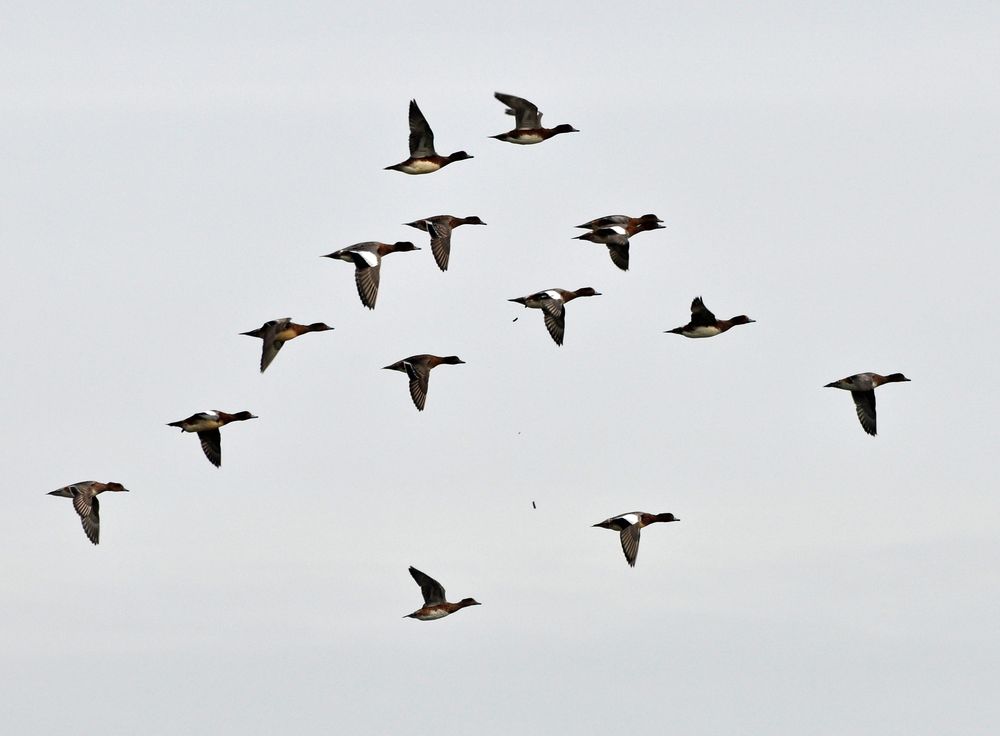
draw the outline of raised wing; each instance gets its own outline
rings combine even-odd
[[[516,121],[515,125],[516,129],[536,129],[541,127],[541,119],[542,115],[534,104],[522,98],[498,92],[495,92],[495,97],[510,108],[505,112],[514,116]]]
[[[410,130],[409,143],[410,155],[414,158],[418,158],[435,155],[434,144],[434,134],[426,119],[420,110],[415,100],[411,100],[409,107],[409,126]]]
[[[411,566],[409,569],[410,574],[420,587],[424,599],[425,605],[435,605],[446,601],[445,591],[441,584],[429,576]]]
[[[701,297],[696,297],[691,304],[691,320],[690,324],[692,327],[707,326],[715,326],[717,320],[714,314],[705,306]]]

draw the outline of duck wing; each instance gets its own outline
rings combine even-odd
[[[88,494],[77,491],[73,498],[73,506],[81,519],[83,530],[90,541],[96,546],[99,542],[99,532],[100,528],[99,511],[99,502],[96,496],[92,496]]]
[[[565,327],[565,306],[562,301],[549,298],[541,300],[541,307],[546,328],[556,344],[561,346],[563,342]]]
[[[865,432],[870,435],[876,436],[876,401],[874,389],[866,391],[852,391],[851,394],[855,404],[857,416]]]
[[[426,119],[420,110],[415,100],[411,100],[409,106],[409,126],[410,130],[409,143],[410,155],[414,158],[418,158],[435,155],[434,144],[434,134]]]
[[[217,467],[221,466],[221,432],[217,429],[204,430],[197,433],[199,438],[202,449],[205,455],[211,463]]]
[[[409,380],[409,389],[412,401],[418,410],[424,410],[429,383],[430,368],[425,365],[421,365],[409,362],[404,362],[404,367]]]
[[[691,316],[690,327],[709,326],[715,326],[717,321],[715,315],[705,306],[701,297],[696,297],[691,304]]]
[[[376,302],[379,287],[380,277],[380,269],[381,261],[376,261],[375,265],[370,265],[366,262],[362,263],[362,260],[356,260],[356,268],[355,277],[357,290],[360,298],[364,306],[370,309],[374,309]]]
[[[450,239],[452,230],[451,226],[445,223],[436,223],[427,221],[427,230],[431,237],[431,250],[437,264],[441,271],[447,271],[450,254]]]
[[[607,243],[610,257],[615,266],[624,271],[627,271],[629,267],[629,243],[626,239],[626,243]]]
[[[262,353],[260,367],[260,372],[263,373],[273,360],[281,349],[284,343],[283,341],[274,339],[269,339],[265,336]]]
[[[635,567],[640,537],[641,528],[638,523],[629,525],[620,531],[620,537],[622,548],[626,559],[630,567]]]
[[[515,118],[515,125],[516,129],[536,129],[541,127],[541,119],[542,115],[538,110],[537,106],[525,99],[515,96],[498,92],[495,92],[495,98],[508,106],[507,114],[512,114]]]
[[[276,339],[276,336],[288,328],[291,318],[282,318],[280,319],[271,321],[266,324],[262,336],[263,347],[260,368],[260,372],[263,373],[277,355],[284,343],[282,340]]]
[[[424,599],[425,605],[429,606],[445,602],[446,598],[445,591],[441,584],[429,576],[422,572],[411,566],[409,569],[410,574],[420,587]]]

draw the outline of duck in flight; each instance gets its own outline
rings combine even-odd
[[[238,334],[259,338],[263,341],[260,370],[262,374],[273,360],[286,342],[306,333],[332,330],[335,329],[321,322],[304,325],[292,322],[290,317],[266,321],[260,328]]]
[[[220,428],[231,422],[259,418],[247,411],[230,414],[217,410],[213,412],[200,412],[192,415],[188,418],[167,424],[167,426],[178,427],[183,432],[197,433],[204,453],[210,462],[217,467],[221,467],[221,439]]]
[[[657,522],[672,522],[680,520],[671,513],[652,514],[638,511],[617,515],[592,526],[606,528],[619,532],[622,549],[629,566],[634,567],[636,563],[641,528]]]
[[[583,287],[576,290],[567,290],[556,288],[539,292],[526,296],[507,300],[524,305],[527,308],[537,308],[542,310],[545,325],[550,335],[557,345],[562,346],[565,329],[565,304],[575,298],[602,295],[590,287]]]
[[[629,267],[629,249],[630,245],[629,236],[621,228],[601,227],[574,238],[607,246],[612,263],[623,271],[627,271]]]
[[[664,228],[662,221],[654,214],[647,214],[637,218],[624,215],[611,215],[595,219],[576,227],[591,231],[575,238],[604,245],[608,248],[610,257],[615,266],[624,271],[628,271],[630,238],[640,232]]]
[[[375,309],[380,280],[380,270],[382,258],[391,253],[421,250],[410,241],[400,241],[390,244],[372,241],[352,245],[323,256],[329,258],[341,260],[356,265],[355,277],[357,290],[362,303],[366,308]]]
[[[437,264],[442,272],[447,271],[450,255],[450,244],[452,230],[462,225],[487,225],[478,216],[458,217],[447,215],[438,215],[404,224],[429,233],[431,238],[431,250]]]
[[[88,539],[96,546],[99,542],[100,526],[98,494],[106,491],[119,492],[130,491],[118,482],[82,481],[60,488],[47,494],[55,496],[72,498],[74,508],[81,520],[83,529]]]
[[[412,401],[418,410],[423,411],[425,405],[430,373],[431,369],[442,364],[465,364],[457,355],[444,357],[428,354],[421,354],[408,357],[384,368],[403,372],[409,377],[409,389]]]
[[[406,160],[394,165],[385,167],[385,170],[393,170],[412,175],[428,174],[434,172],[455,161],[474,158],[464,151],[458,151],[446,156],[439,156],[434,149],[434,134],[427,121],[417,105],[416,100],[411,100],[409,106],[409,143],[410,157]]]
[[[622,228],[627,236],[632,236],[639,232],[664,228],[663,221],[654,214],[650,213],[636,218],[625,215],[611,215],[602,217],[577,226],[577,228],[593,230],[604,228]]]
[[[756,322],[745,315],[739,315],[726,320],[720,320],[705,306],[701,297],[696,297],[691,304],[691,320],[687,325],[669,330],[664,332],[682,335],[689,338],[703,338],[715,336],[724,332],[735,326]]]
[[[482,604],[472,598],[466,598],[456,603],[447,602],[444,588],[434,579],[422,572],[411,566],[408,571],[420,587],[425,604],[419,609],[403,617],[415,618],[422,621],[439,619],[449,615],[465,607]]]
[[[832,387],[850,391],[855,405],[857,416],[865,432],[872,436],[876,436],[876,409],[875,388],[885,383],[898,382],[910,382],[902,373],[895,373],[884,376],[880,374],[868,372],[853,375],[825,385],[824,387]]]
[[[559,134],[579,131],[569,124],[561,124],[553,128],[546,128],[541,125],[542,114],[534,104],[527,100],[519,97],[495,91],[495,98],[507,106],[506,113],[515,117],[515,128],[510,131],[490,137],[501,141],[524,145],[537,144]]]

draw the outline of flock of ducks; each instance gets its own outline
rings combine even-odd
[[[612,263],[622,271],[628,270],[630,239],[639,233],[663,228],[662,220],[652,213],[639,216],[609,215],[576,226],[589,231],[575,238],[607,246]],[[410,241],[387,243],[369,241],[342,248],[324,256],[354,264],[357,292],[364,308],[375,309],[383,259],[393,253],[421,250]],[[385,168],[411,175],[431,174],[454,162],[473,158],[462,150],[443,157],[436,152],[433,131],[414,99],[409,102],[409,159]],[[537,144],[563,133],[580,132],[568,123],[545,129],[541,124],[542,113],[529,100],[496,91],[495,98],[506,106],[505,113],[515,118],[515,128],[490,138],[521,145]],[[206,458],[216,467],[221,467],[221,428],[230,423],[258,418],[249,411],[230,413],[217,410],[197,413],[167,425],[197,435]],[[602,295],[590,286],[572,290],[553,288],[508,300],[540,311],[552,340],[561,347],[565,335],[565,305],[576,298]],[[106,492],[126,492],[130,490],[116,482],[81,481],[52,491],[48,495],[71,498],[88,540],[97,545],[100,537],[99,494]],[[885,383],[910,381],[901,372],[884,375],[869,372],[852,375],[825,385],[850,391],[861,426],[868,435],[876,435],[876,388]],[[268,321],[259,328],[239,334],[262,339],[261,374],[270,366],[286,342],[307,333],[333,330],[326,323],[297,324],[287,317]],[[627,565],[635,567],[641,529],[654,523],[680,521],[671,513],[654,514],[638,511],[618,514],[592,526],[618,531]],[[383,368],[407,374],[412,402],[419,411],[424,411],[431,369],[438,366],[464,364],[458,356],[412,355]],[[463,225],[486,225],[480,218],[437,215],[405,224],[429,234],[432,254],[441,271],[448,270],[452,230]],[[404,617],[433,621],[480,602],[470,598],[448,603],[442,584],[412,566],[409,572],[420,588],[425,605]],[[714,337],[736,326],[755,322],[744,314],[720,321],[697,296],[692,302],[690,322],[665,332],[696,339]]]

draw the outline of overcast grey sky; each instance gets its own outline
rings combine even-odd
[[[430,729],[505,736],[512,733],[779,734],[993,733],[1000,715],[1000,548],[995,474],[998,234],[1000,13],[994,3],[830,3],[803,11],[801,3],[509,3],[471,10],[466,3],[93,3],[21,4],[0,9],[0,259],[9,332],[2,395],[8,519],[0,577],[0,684],[8,733],[180,734],[399,733]],[[576,223],[607,214],[657,212],[668,228],[634,238],[629,273],[617,271],[603,246],[572,240]],[[360,241],[404,239],[425,249],[386,258],[376,311],[360,306],[350,265],[318,256]],[[408,99],[417,98],[444,154],[462,148],[476,157],[425,177],[381,170],[406,157]],[[488,139],[512,127],[493,91],[519,94],[538,104],[549,126],[568,121],[582,132],[524,148]],[[857,371],[904,372],[913,382],[878,389],[879,437],[863,434],[848,394],[821,386]],[[102,544],[90,546],[68,501],[43,494],[82,479],[122,481],[133,493],[102,495]],[[193,437],[163,425],[204,409],[250,410],[261,418],[223,429],[223,467],[212,468]],[[553,345],[538,314],[505,300],[546,288],[583,286],[604,295],[568,304],[565,347]],[[615,534],[589,525],[632,509],[675,513],[682,521],[645,530],[636,569],[627,568]],[[237,334],[284,315],[337,328],[294,341],[259,375],[260,342]],[[440,579],[453,601],[470,595],[484,604],[428,624],[401,618],[421,603],[408,564]],[[424,234],[400,224],[440,213],[480,216],[488,225],[455,231],[449,272],[437,271]],[[468,364],[435,369],[424,413],[413,409],[403,376],[380,367],[421,352],[459,355]],[[662,333],[686,322],[697,294],[721,318],[745,312],[758,322],[705,341]]]

